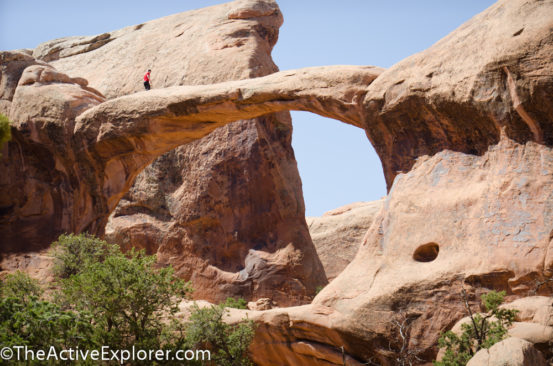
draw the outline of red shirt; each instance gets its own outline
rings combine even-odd
[[[144,76],[144,81],[148,81],[149,83],[150,79],[150,72],[147,72]]]

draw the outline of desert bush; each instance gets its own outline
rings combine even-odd
[[[95,323],[95,338],[98,343],[120,349],[128,348],[134,345],[143,349],[159,349],[161,345],[161,336],[168,319],[177,312],[180,300],[188,295],[190,289],[185,282],[173,276],[173,269],[170,267],[155,269],[155,256],[148,256],[142,251],[131,251],[125,254],[114,250],[101,262],[89,263],[79,272],[62,281],[62,291],[65,302],[80,311],[86,311],[92,313]]]
[[[120,251],[118,246],[109,244],[104,241],[86,233],[76,234],[61,235],[56,242],[52,243],[53,255],[55,259],[54,266],[54,274],[60,278],[67,278],[78,273],[83,270],[91,264],[101,262],[108,256],[112,254],[116,254]]]
[[[28,301],[32,297],[39,298],[43,292],[37,280],[31,278],[23,272],[18,271],[7,275],[0,284],[0,296],[3,298],[11,297],[20,299],[24,302]]]
[[[177,317],[178,304],[192,292],[189,284],[175,277],[171,267],[157,268],[154,256],[147,256],[144,251],[132,250],[123,254],[119,248],[89,235],[61,235],[55,245],[56,269],[59,279],[49,295],[54,301],[41,300],[42,291],[36,281],[19,272],[5,277],[0,286],[0,347],[26,345],[36,349],[48,349],[52,346],[59,350],[68,348],[93,349],[109,346],[112,350],[136,348],[146,350],[209,349],[212,356],[209,364],[225,366],[250,365],[247,350],[253,338],[254,330],[253,322],[246,320],[234,325],[226,324],[223,320],[227,307],[245,308],[245,300],[229,298],[222,304],[204,309],[194,306],[188,323]],[[191,361],[189,365],[206,363]]]
[[[463,298],[465,305],[470,317],[470,322],[462,325],[462,332],[460,337],[451,331],[444,332],[439,339],[439,348],[445,348],[445,354],[441,361],[434,361],[435,366],[461,366],[466,365],[471,358],[482,348],[488,348],[505,338],[508,328],[514,320],[517,312],[516,310],[504,309],[499,308],[504,299],[505,292],[490,291],[490,292],[481,296],[482,303],[486,311],[484,314],[473,314],[466,298],[466,294],[463,291]]]
[[[226,308],[246,309],[247,309],[247,304],[246,300],[242,298],[238,298],[236,299],[232,297],[228,297],[221,305]]]
[[[2,148],[3,144],[11,139],[11,135],[10,124],[9,119],[4,115],[0,113],[0,151]],[[1,153],[0,156],[1,158]]]
[[[43,292],[37,282],[20,271],[7,276],[2,280],[0,296],[0,348],[18,346],[30,346],[36,349],[46,349],[53,347],[59,350],[71,347],[86,347],[91,345],[92,321],[90,314],[66,310],[51,302],[39,299]]]
[[[193,306],[189,322],[187,325],[187,341],[188,347],[195,349],[207,349],[211,351],[211,358],[212,364],[219,366],[247,366],[252,365],[247,354],[249,345],[251,344],[255,331],[255,325],[252,320],[245,319],[238,323],[234,324],[228,324],[224,322],[223,317],[228,314],[228,310],[226,310],[224,304],[220,304],[204,308],[200,308],[196,305]]]

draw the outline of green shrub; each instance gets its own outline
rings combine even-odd
[[[323,290],[324,286],[318,285],[317,287],[316,285],[315,292],[315,296],[317,295]]]
[[[100,262],[109,255],[117,253],[119,250],[118,246],[109,244],[104,241],[85,233],[77,235],[73,234],[59,236],[57,241],[52,244],[53,251],[53,255],[55,259],[54,266],[54,274],[60,278],[67,278],[78,273],[84,269],[90,264]]]
[[[11,139],[11,135],[10,124],[9,119],[4,115],[0,113],[0,151],[2,148],[4,143],[10,140]],[[1,153],[0,156],[1,158]]]
[[[490,291],[490,292],[481,296],[482,302],[486,310],[486,314],[473,314],[466,299],[466,295],[463,291],[465,305],[470,317],[470,323],[461,324],[462,332],[460,337],[451,331],[444,332],[438,341],[440,348],[445,348],[445,353],[442,360],[433,362],[437,366],[464,366],[481,348],[489,348],[496,343],[504,339],[507,333],[507,328],[511,325],[515,318],[517,311],[513,310],[499,308],[504,299],[505,292]]]
[[[252,364],[247,355],[249,345],[251,344],[255,331],[255,324],[250,320],[246,319],[236,324],[228,324],[223,321],[223,317],[229,311],[225,309],[224,303],[204,308],[200,308],[196,305],[193,306],[186,334],[188,347],[195,349],[207,349],[211,351],[211,360],[215,366],[247,366]]]
[[[39,298],[43,292],[37,280],[31,278],[23,272],[17,271],[15,273],[9,274],[3,279],[0,285],[0,296],[3,298],[11,297],[20,299],[24,302],[28,301],[30,297],[35,296],[33,297]]]
[[[71,347],[86,347],[91,345],[93,329],[91,316],[83,312],[64,310],[56,304],[31,296],[26,301],[13,297],[1,298],[0,303],[0,346],[27,345],[37,349],[47,349],[52,346],[59,350]]]
[[[6,276],[2,282],[0,296],[0,348],[18,346],[31,346],[38,349],[47,349],[52,346],[59,350],[70,347],[89,347],[92,333],[91,318],[89,314],[63,310],[58,305],[40,299],[42,291],[36,280],[31,279],[26,274],[19,272]]]
[[[247,303],[245,299],[241,298],[236,299],[232,297],[228,297],[221,305],[226,308],[246,309],[247,309]]]
[[[121,252],[119,248],[89,235],[61,235],[55,246],[56,264],[59,278],[58,287],[49,295],[57,300],[51,302],[40,299],[42,292],[37,282],[22,273],[15,273],[4,278],[0,287],[0,347],[26,345],[35,349],[47,349],[52,346],[59,350],[68,348],[93,349],[109,346],[112,350],[136,348],[147,350],[207,349],[211,351],[211,365],[230,366],[251,365],[246,353],[254,334],[254,323],[248,319],[232,326],[222,321],[227,311],[225,307],[245,307],[245,300],[229,298],[222,304],[203,309],[194,306],[190,319],[186,324],[175,316],[181,300],[191,293],[188,283],[174,277],[172,268],[155,268],[155,256],[148,256],[142,251]],[[188,362],[187,364],[206,364],[202,362]]]
[[[143,251],[132,250],[128,253],[113,252],[101,262],[89,263],[78,273],[62,281],[63,299],[77,310],[89,312],[93,315],[96,327],[95,332],[96,342],[123,350],[133,345],[145,349],[158,349],[161,345],[161,335],[164,329],[164,318],[170,319],[178,310],[178,302],[192,290],[182,280],[175,278],[171,267],[155,269],[155,256],[146,256]]]

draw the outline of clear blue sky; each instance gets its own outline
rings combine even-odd
[[[284,15],[284,22],[278,42],[273,52],[273,58],[281,70],[311,66],[341,64],[389,66],[412,54],[427,48],[466,21],[492,4],[492,0],[379,0],[277,0]],[[304,112],[293,112],[294,133],[293,142],[303,186],[307,215],[316,217],[326,211],[351,202],[375,200],[385,195],[385,185],[380,163],[363,130]],[[114,0],[79,1],[73,0],[0,0],[0,50],[36,47],[39,43],[56,38],[75,35],[92,35],[114,30],[171,14],[226,2],[215,0],[170,0],[166,1]]]

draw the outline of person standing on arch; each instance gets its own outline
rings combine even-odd
[[[150,90],[151,87],[150,82],[150,77],[151,69],[148,69],[146,74],[144,76],[144,86],[146,90]]]

